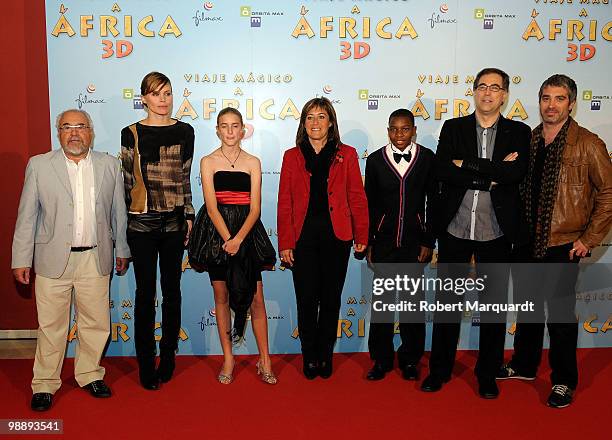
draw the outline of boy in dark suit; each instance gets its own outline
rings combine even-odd
[[[369,233],[368,262],[375,266],[375,273],[381,277],[380,268],[398,268],[398,263],[414,277],[421,277],[424,264],[431,260],[435,240],[431,225],[433,206],[432,202],[435,192],[434,169],[434,152],[412,141],[416,133],[413,114],[408,109],[399,109],[390,114],[388,130],[389,144],[371,153],[367,158],[365,176],[365,190],[367,195],[370,220]],[[381,319],[373,319],[370,325],[368,345],[374,365],[367,375],[367,380],[379,380],[384,378],[386,373],[392,370],[394,361],[394,313],[388,313]],[[401,318],[399,326],[402,343],[398,350],[398,363],[404,379],[415,381],[418,377],[418,364],[424,352],[425,338],[425,328],[424,315],[413,315],[405,322]]]

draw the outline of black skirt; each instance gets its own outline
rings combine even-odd
[[[261,270],[273,270],[276,260],[276,253],[262,222],[258,220],[242,243],[237,254],[231,257],[221,248],[224,243],[208,214],[205,205],[198,212],[193,227],[188,248],[188,254],[190,266],[199,273],[210,269],[218,273],[219,268],[227,268],[225,279],[228,287],[230,308],[234,311],[235,317],[231,336],[234,343],[239,342],[243,336],[246,322],[247,313],[253,300]],[[232,237],[236,235],[244,223],[250,211],[249,205],[230,205],[218,204],[218,208]]]

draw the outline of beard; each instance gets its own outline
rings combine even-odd
[[[68,154],[72,156],[81,156],[87,153],[90,147],[86,145],[81,142],[82,143],[74,143],[70,144],[69,142],[66,146],[63,146],[64,151]]]
[[[569,115],[570,114],[565,114],[562,112],[556,112],[558,113],[550,114],[545,114],[541,115],[543,121],[550,124],[556,124],[566,120]]]

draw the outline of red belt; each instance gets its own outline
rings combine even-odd
[[[250,204],[250,192],[238,191],[217,191],[215,193],[218,204],[225,204],[246,205]]]

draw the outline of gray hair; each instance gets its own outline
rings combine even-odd
[[[88,122],[88,124],[92,131],[94,127],[92,118],[91,117],[85,110],[77,109],[70,109],[62,111],[58,116],[57,116],[55,125],[56,129],[59,129],[59,123],[60,121],[66,113],[71,112],[75,112],[80,113],[85,116]]]
[[[540,87],[538,95],[539,101],[541,100],[544,88],[549,86],[554,87],[561,87],[567,90],[570,103],[576,101],[577,95],[577,87],[576,83],[573,79],[566,75],[562,74],[554,74],[544,81]]]

